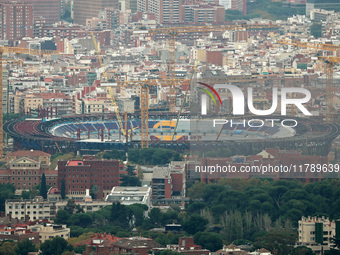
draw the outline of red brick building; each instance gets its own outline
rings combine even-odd
[[[61,189],[62,180],[65,180],[66,194],[71,194],[76,195],[85,194],[86,189],[91,189],[91,187],[95,185],[98,187],[99,192],[96,197],[100,199],[105,196],[104,192],[110,192],[113,186],[119,186],[120,176],[119,177],[120,163],[118,160],[109,160],[95,159],[94,156],[83,156],[83,160],[68,160],[70,161],[62,160],[58,161],[58,188]]]
[[[33,5],[31,4],[16,2],[9,2],[7,3],[0,3],[1,30],[1,39],[6,40],[13,41],[22,39],[24,37],[33,37],[33,27],[34,23],[33,16]]]
[[[231,0],[231,9],[234,10],[238,10],[242,13],[244,14],[242,15],[247,15],[247,0]]]

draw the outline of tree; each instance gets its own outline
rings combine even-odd
[[[294,248],[291,254],[294,255],[315,255],[315,254],[312,250],[311,248],[308,248],[304,246],[299,246],[295,248]]]
[[[61,184],[61,198],[64,199],[65,199],[66,195],[66,190],[65,181],[66,180],[62,179]]]
[[[72,245],[68,244],[68,242],[63,238],[59,237],[55,237],[55,238],[48,240],[41,244],[40,249],[42,251],[43,255],[61,255],[66,251],[72,251],[74,250]]]
[[[24,199],[30,199],[31,195],[31,193],[32,192],[28,191],[23,190],[21,194],[21,197]]]
[[[99,189],[97,185],[92,185],[90,190],[90,194],[92,198],[93,199],[97,199],[97,194],[99,193]]]
[[[215,233],[207,232],[197,232],[194,237],[195,243],[196,243],[202,246],[202,247],[211,251],[216,251],[222,248],[223,246],[223,242],[222,238],[219,234]]]
[[[113,202],[111,209],[111,212],[110,219],[112,223],[118,226],[125,227],[129,226],[130,214],[130,210],[124,205],[123,205],[119,202]]]
[[[188,189],[188,196],[193,199],[203,198],[203,196],[205,192],[206,188],[206,184],[202,182],[198,182],[198,180],[193,186]]]
[[[135,168],[133,165],[127,165],[126,170],[128,174],[128,176],[135,176],[134,172]]]
[[[311,27],[310,26],[311,34],[316,38],[322,37],[322,24],[320,23],[313,23]]]
[[[16,244],[15,244],[12,242],[7,241],[5,242],[4,242],[0,248],[0,254],[3,255],[11,255],[15,254]]]
[[[141,186],[141,183],[138,177],[126,175],[122,175],[121,181],[123,182],[119,185],[122,186]]]
[[[193,214],[188,220],[183,223],[183,228],[187,233],[191,234],[195,234],[198,232],[204,231],[208,223],[208,220],[196,214]]]
[[[21,242],[17,243],[17,246],[15,247],[15,251],[17,255],[26,255],[30,252],[34,252],[38,251],[38,250],[35,245],[31,240],[27,239],[26,239]]]
[[[264,236],[257,238],[254,244],[254,247],[258,249],[260,248],[264,248],[270,251],[275,254],[280,255],[286,255],[291,253],[292,252],[294,243],[295,243],[296,237],[294,234],[286,232],[286,231],[281,230],[277,231],[271,231],[265,234]]]
[[[57,211],[55,222],[59,224],[67,224],[70,217],[70,213],[64,209],[65,210],[58,210],[58,213]]]
[[[48,190],[47,192],[46,179],[44,172],[42,175],[41,184],[40,195],[45,199],[47,199],[47,194]]]
[[[5,201],[8,199],[12,199],[14,198],[15,186],[13,184],[9,183],[5,184],[0,184],[0,211],[5,211]]]

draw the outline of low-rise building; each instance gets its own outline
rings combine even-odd
[[[167,247],[165,248],[157,248],[153,249],[153,253],[154,252],[162,250],[171,250],[176,252],[179,253],[194,255],[199,255],[210,254],[210,251],[206,249],[203,249],[202,246],[194,244],[194,238],[192,237],[180,237],[179,240],[178,245],[167,245]]]
[[[67,200],[55,200],[57,199],[49,200],[45,200],[41,197],[37,197],[34,199],[22,200],[16,199],[10,200],[6,200],[5,205],[5,213],[13,218],[21,220],[25,220],[26,216],[30,221],[33,221],[45,219],[50,220],[55,218],[58,211],[64,209],[67,204]],[[85,212],[92,212],[97,211],[107,206],[112,204],[112,202],[100,201],[76,201],[75,203],[81,207]]]
[[[106,201],[109,202],[118,201],[122,204],[126,205],[137,204],[144,204],[148,206],[149,208],[151,205],[151,188],[149,187],[113,187],[113,188],[110,194],[106,196]]]
[[[28,226],[28,229],[32,231],[33,232],[38,232],[39,234],[39,239],[41,243],[42,243],[47,240],[51,239],[58,236],[64,238],[66,241],[70,236],[70,228],[66,228],[68,227],[65,225],[60,225],[50,224],[45,225],[47,226],[41,225],[34,225]]]
[[[28,239],[36,244],[39,244],[39,233],[33,232],[32,231],[22,227],[10,228],[12,227],[5,227],[7,228],[0,229],[0,241],[2,242],[6,240],[11,240],[15,242],[20,242],[26,240],[24,239]]]

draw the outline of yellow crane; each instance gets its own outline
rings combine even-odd
[[[326,122],[334,122],[334,117],[333,113],[334,109],[334,67],[335,64],[340,63],[340,57],[324,56],[319,56],[318,59],[324,61],[325,65],[326,83]],[[338,45],[325,44],[315,43],[302,42],[293,40],[292,41],[284,40],[279,40],[278,43],[287,45],[291,45],[295,47],[299,47],[327,51],[340,52],[340,46]]]
[[[179,27],[160,28],[145,30],[136,30],[132,33],[135,35],[153,36],[156,35],[169,35],[169,54],[168,75],[169,97],[169,112],[175,112],[176,108],[175,82],[175,58],[176,48],[175,46],[176,38],[179,34],[198,33],[222,32],[227,31],[240,31],[244,30],[251,31],[263,29],[268,29],[279,28],[279,26],[271,24],[266,25],[262,24],[245,24],[241,25],[222,25],[214,26],[216,25],[206,26],[201,26]]]
[[[122,119],[120,115],[118,105],[115,96],[111,87],[112,86],[107,86],[105,83],[100,86],[107,87],[108,91],[110,95],[116,117],[118,121],[119,130],[123,133],[124,137],[126,136],[125,130],[123,126]],[[94,34],[95,33],[91,32],[92,37],[95,48],[97,52],[99,62],[102,68],[104,80],[107,82],[108,82],[107,75],[103,62],[103,60],[100,53],[100,49]]]
[[[152,80],[130,81],[117,81],[117,86],[121,87],[140,86],[141,91],[140,95],[141,121],[141,148],[147,148],[149,145],[149,129],[148,125],[149,119],[149,91],[151,86],[160,86],[163,84],[156,84],[156,82],[167,82],[165,79],[165,81],[161,79],[152,79]],[[181,82],[185,82],[188,80],[180,79],[176,79],[174,80],[175,84],[180,84]]]
[[[3,157],[4,143],[3,138],[4,140],[3,121],[3,55],[9,53],[17,54],[48,55],[55,55],[59,53],[55,51],[45,50],[39,50],[22,48],[14,47],[10,47],[0,46],[0,154],[1,158]]]

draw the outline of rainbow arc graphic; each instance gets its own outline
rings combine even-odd
[[[210,85],[206,84],[207,83],[198,82],[199,84],[204,86],[208,88],[207,90],[206,88],[199,87],[197,88],[203,91],[212,98],[212,99],[216,106],[217,104],[216,100],[213,94],[208,90],[209,89],[214,93],[218,99],[222,107],[222,101],[219,95],[215,89]],[[206,115],[207,111],[207,100],[206,95],[203,94],[202,96],[201,107],[201,113],[202,115]]]

